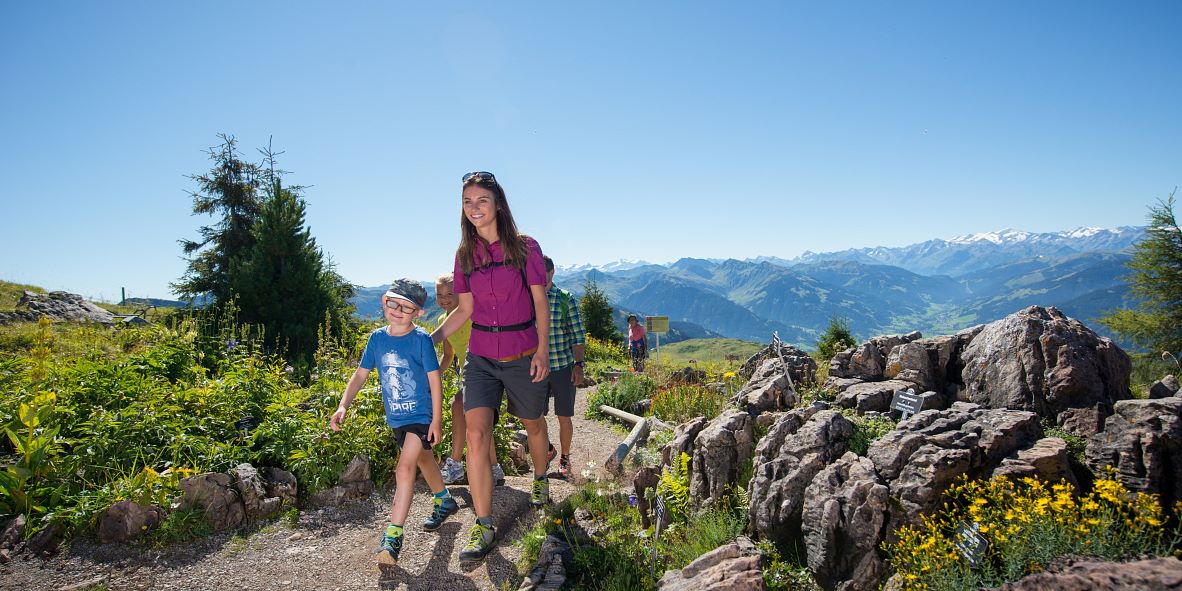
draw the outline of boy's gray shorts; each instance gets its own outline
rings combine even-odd
[[[496,412],[500,408],[503,392],[508,396],[508,412],[522,419],[531,420],[538,419],[546,409],[548,398],[548,385],[546,381],[535,383],[530,375],[531,356],[527,356],[510,362],[504,362],[468,353],[465,362],[463,383],[465,412],[478,408],[491,408]]]
[[[565,368],[551,371],[548,378],[549,395],[554,401],[554,412],[556,416],[567,417],[573,417],[577,387],[572,381],[573,366]],[[549,403],[546,404],[545,414],[549,414]]]

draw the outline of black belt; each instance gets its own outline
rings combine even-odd
[[[530,328],[535,325],[532,319],[528,321],[516,324],[503,326],[489,326],[478,324],[474,322],[472,324],[472,328],[479,331],[493,333],[519,331]]]

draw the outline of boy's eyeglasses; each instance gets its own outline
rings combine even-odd
[[[484,171],[479,171],[475,172],[471,172],[464,175],[461,180],[464,184],[474,177],[481,182],[497,182],[495,177],[492,173]]]
[[[405,314],[411,314],[417,311],[419,309],[414,306],[405,306],[398,303],[393,299],[389,299],[384,303],[385,307],[391,310],[396,310]]]

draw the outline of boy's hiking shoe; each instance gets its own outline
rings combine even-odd
[[[423,523],[423,529],[426,531],[433,531],[439,528],[448,517],[458,511],[459,507],[453,496],[449,496],[445,498],[433,498],[434,508],[431,514]]]
[[[498,463],[493,466],[492,471],[494,486],[503,486],[505,483],[505,474],[501,465]]]
[[[445,484],[454,484],[464,479],[466,475],[465,470],[464,462],[459,462],[449,456],[444,464],[441,468],[442,479]]]
[[[460,561],[477,561],[483,559],[491,550],[495,543],[495,528],[491,526],[485,526],[477,523],[470,529],[468,541],[464,548],[459,555]]]
[[[536,508],[541,508],[549,502],[549,487],[547,479],[534,479],[532,487],[530,505]]]
[[[380,564],[387,565],[396,565],[401,549],[403,540],[403,536],[395,537],[383,534],[379,547],[377,560]]]
[[[559,473],[562,478],[569,478],[572,468],[570,459],[569,455],[564,454],[560,457],[559,466]]]

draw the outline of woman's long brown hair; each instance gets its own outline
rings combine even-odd
[[[504,256],[504,265],[524,269],[528,254],[528,250],[524,241],[525,235],[519,234],[502,186],[494,179],[483,180],[478,176],[474,176],[465,181],[461,189],[476,185],[491,190],[495,198],[497,231]],[[492,262],[489,244],[478,235],[476,228],[467,218],[461,205],[461,242],[457,250],[456,255],[464,274],[469,275],[477,268]]]

